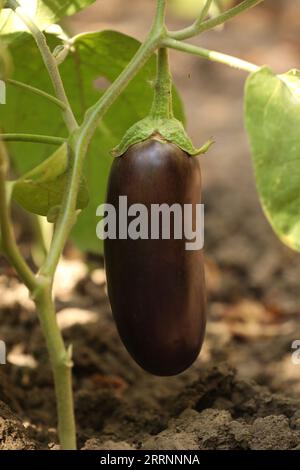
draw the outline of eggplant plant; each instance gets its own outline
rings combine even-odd
[[[32,9],[29,1],[1,0],[0,5],[0,73],[2,98],[0,106],[0,204],[1,250],[27,288],[34,302],[48,350],[53,375],[57,405],[58,433],[61,449],[77,449],[72,383],[72,345],[65,344],[57,322],[53,292],[54,275],[68,238],[83,251],[105,254],[109,298],[120,335],[131,355],[146,370],[159,375],[178,374],[190,365],[198,355],[204,338],[206,315],[205,287],[202,249],[187,251],[182,240],[107,239],[102,242],[96,236],[97,208],[100,203],[116,204],[119,196],[125,195],[131,204],[191,204],[195,206],[201,202],[201,179],[198,155],[208,151],[213,142],[209,140],[199,149],[195,148],[185,130],[183,105],[172,81],[167,52],[172,49],[241,70],[248,74],[245,90],[245,123],[251,146],[258,190],[264,211],[278,236],[291,248],[300,251],[299,157],[300,95],[300,72],[294,70],[277,76],[272,70],[220,52],[205,49],[186,41],[219,26],[259,4],[264,0],[244,0],[222,11],[215,0],[203,0],[200,13],[191,26],[172,32],[166,26],[167,0],[157,0],[151,28],[143,42],[114,31],[98,31],[70,37],[58,23],[65,17],[90,5],[94,0],[69,0],[60,5],[54,0],[38,0]],[[54,226],[52,239],[36,269],[24,257],[16,241],[11,214],[11,203],[16,203],[28,212],[47,219]],[[110,86],[97,86],[98,77],[104,77]],[[9,180],[10,164],[19,177]]]

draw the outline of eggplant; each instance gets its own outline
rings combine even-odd
[[[188,368],[198,357],[204,337],[206,321],[206,301],[203,256],[202,250],[186,250],[186,239],[176,239],[172,235],[169,239],[159,238],[140,239],[105,238],[104,243],[104,251],[108,293],[114,318],[121,338],[129,353],[142,368],[155,375],[168,376],[177,374]],[[116,207],[117,221],[119,214],[119,196],[127,196],[128,207],[132,204],[144,204],[151,211],[151,204],[190,204],[195,205],[201,203],[201,175],[199,162],[175,145],[155,138],[150,138],[145,141],[131,146],[123,155],[114,159],[109,177],[107,193],[107,203]]]

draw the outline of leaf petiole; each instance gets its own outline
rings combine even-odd
[[[168,38],[163,41],[163,46],[171,48],[177,50],[195,55],[211,61],[221,63],[237,69],[243,70],[250,73],[258,71],[260,68],[260,66],[238,58],[236,57],[215,51],[209,50],[204,48],[180,41],[173,39]]]
[[[20,142],[41,143],[53,145],[60,145],[66,142],[67,141],[63,138],[54,136],[50,136],[33,134],[24,134],[13,133],[9,133],[5,134],[0,134],[0,140],[8,142]]]
[[[66,110],[67,107],[66,104],[54,96],[44,91],[32,86],[22,82],[16,80],[10,79],[4,79],[4,83],[5,82],[10,85],[20,88],[37,95],[42,97],[55,104],[63,110]]]

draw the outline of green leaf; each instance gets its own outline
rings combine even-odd
[[[0,44],[0,84],[2,87],[6,87],[3,81],[1,80],[6,78],[10,75],[11,71],[11,58],[8,50],[6,46],[2,44]]]
[[[13,199],[26,210],[39,215],[48,216],[53,212],[53,209],[59,207],[62,201],[63,193],[67,183],[69,164],[68,159],[67,144],[64,144],[56,150],[52,156],[14,182],[12,193]],[[82,183],[78,194],[77,205],[77,209],[82,209],[88,205],[88,193],[85,184]]]
[[[42,30],[62,19],[63,17],[72,15],[91,4],[96,0],[18,0],[22,7]],[[4,36],[16,33],[27,31],[26,27],[20,19],[9,9],[4,9],[0,14],[0,35]]]
[[[300,71],[293,70],[285,74],[276,76],[269,68],[265,67],[248,78],[246,86],[245,109],[246,124],[252,150],[257,186],[263,208],[275,232],[284,243],[294,250],[300,251],[300,140],[299,136],[300,122]]]
[[[156,61],[154,55],[128,86],[107,113],[101,122],[93,139],[85,165],[85,173],[90,199],[89,205],[80,215],[74,228],[72,238],[81,249],[99,253],[102,249],[102,242],[96,238],[96,227],[98,220],[96,216],[96,209],[105,199],[107,181],[112,159],[110,152],[119,142],[128,128],[148,114],[152,103]],[[107,88],[118,76],[138,49],[140,43],[134,39],[121,33],[110,31],[80,35],[74,38],[74,50],[68,56],[60,67],[66,90],[79,122],[83,119],[86,109],[95,103]],[[40,98],[7,85],[7,105],[0,107],[0,119],[3,132],[24,132],[68,137],[58,107]],[[52,93],[52,89],[32,37],[26,35],[25,39],[17,45],[13,43],[11,49],[15,64],[15,74],[13,78]],[[40,163],[51,154],[51,146],[26,143],[14,143],[9,145],[10,153],[16,170],[22,174]],[[175,90],[174,97],[174,111],[177,118],[183,121],[184,117],[180,99]],[[48,40],[52,50],[58,43],[56,38],[48,36]]]

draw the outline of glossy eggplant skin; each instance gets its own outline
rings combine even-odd
[[[166,376],[178,374],[190,366],[198,356],[204,338],[206,319],[206,302],[204,272],[202,250],[192,251],[185,250],[185,239],[163,239],[149,239],[105,239],[104,247],[108,292],[114,318],[120,335],[129,353],[142,368],[155,375]],[[174,145],[154,139],[149,139],[129,148],[125,154],[115,159],[111,170],[107,194],[107,202],[117,208],[119,196],[127,196],[128,204],[143,203],[150,210],[151,204],[173,203],[188,204],[196,204],[201,202],[201,176],[199,162]]]

